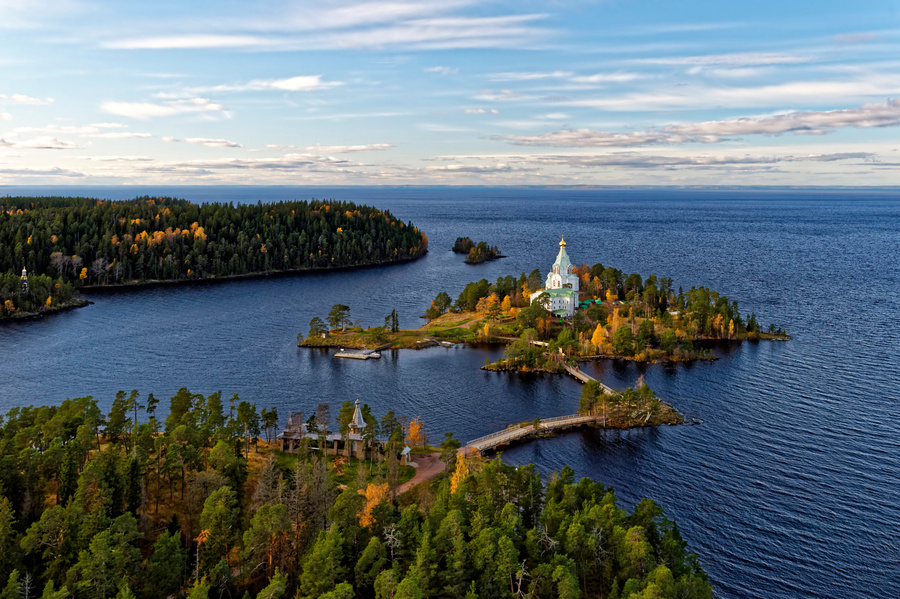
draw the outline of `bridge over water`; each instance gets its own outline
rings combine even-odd
[[[540,420],[537,428],[532,424],[523,425],[515,428],[509,428],[469,441],[460,451],[461,453],[474,450],[482,453],[524,438],[536,434],[575,427],[604,422],[602,417],[578,414]]]
[[[536,428],[533,423],[505,429],[470,441],[458,451],[462,454],[472,451],[483,453],[542,432],[547,432],[594,424],[605,424],[605,417],[577,414],[540,420]],[[593,381],[598,383],[601,389],[608,393],[615,393],[615,390],[582,371],[576,366],[571,366],[562,361],[563,366],[566,372],[582,383]],[[546,347],[549,343],[532,340],[532,344]],[[565,359],[565,354],[560,350],[563,360]]]
[[[614,393],[615,391],[601,382],[580,370],[577,366],[573,367],[564,363],[563,366],[567,372],[582,383],[586,383],[590,381],[594,381],[598,383],[603,390],[608,393]]]

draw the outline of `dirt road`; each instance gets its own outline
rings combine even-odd
[[[413,460],[419,465],[413,478],[397,487],[396,492],[397,495],[405,492],[422,483],[432,479],[444,470],[444,464],[440,459],[440,453],[431,453],[427,454],[413,454]]]

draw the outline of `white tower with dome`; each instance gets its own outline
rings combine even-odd
[[[560,289],[568,287],[576,292],[579,291],[579,277],[574,272],[574,268],[566,251],[566,243],[563,237],[559,243],[560,249],[552,268],[551,272],[547,275],[545,286],[548,289]]]
[[[579,279],[578,275],[574,273],[574,267],[567,253],[565,241],[563,237],[559,243],[560,249],[555,261],[546,279],[545,288],[531,294],[530,301],[534,301],[544,293],[548,298],[545,303],[545,307],[556,316],[567,317],[573,315],[578,303]]]

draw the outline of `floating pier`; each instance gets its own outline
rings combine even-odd
[[[373,350],[349,350],[341,349],[333,356],[336,358],[341,358],[362,360],[375,359],[380,359],[381,354]]]

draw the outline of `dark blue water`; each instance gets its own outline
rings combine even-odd
[[[589,431],[519,446],[502,455],[516,463],[535,462],[546,472],[570,464],[578,474],[613,484],[625,504],[652,496],[676,519],[722,597],[895,597],[900,580],[900,379],[897,356],[900,349],[900,203],[897,192],[837,190],[588,190],[449,188],[168,188],[36,189],[0,188],[0,193],[79,193],[115,198],[164,193],[197,201],[332,198],[372,203],[415,223],[430,236],[431,253],[415,263],[381,268],[173,288],[145,289],[92,295],[94,306],[38,321],[0,326],[0,412],[20,404],[44,404],[90,393],[108,406],[116,390],[136,388],[164,398],[183,386],[204,394],[218,390],[287,412],[360,397],[380,414],[388,409],[423,418],[434,442],[451,430],[462,440],[491,432],[511,422],[574,412],[580,387],[567,377],[522,377],[479,371],[486,358],[495,359],[501,349],[442,348],[388,353],[379,361],[333,360],[327,351],[298,350],[295,338],[314,315],[324,316],[333,303],[347,303],[365,325],[378,324],[395,307],[405,328],[420,325],[419,317],[439,290],[456,296],[467,281],[550,268],[563,234],[574,262],[602,262],[625,270],[674,277],[676,286],[706,285],[740,301],[741,308],[790,331],[795,339],[786,343],[757,343],[720,349],[718,362],[675,367],[600,362],[592,367],[607,384],[625,388],[642,373],[658,394],[700,425],[624,432]],[[498,245],[509,258],[473,267],[447,250],[462,234]]]

